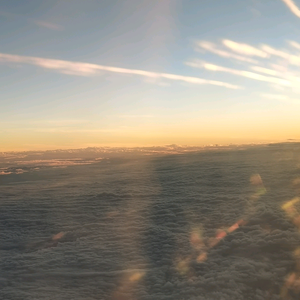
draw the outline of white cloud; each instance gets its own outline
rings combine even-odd
[[[251,69],[257,72],[258,72],[273,76],[277,76],[278,77],[289,81],[292,82],[297,86],[299,85],[300,81],[299,75],[294,72],[294,73],[289,72],[286,70],[281,70],[283,69],[279,67],[281,66],[273,65],[273,69],[269,69],[257,66],[252,66]]]
[[[238,70],[233,67],[226,67],[197,60],[186,63],[187,65],[198,68],[202,68],[211,71],[227,73],[269,83],[268,86],[274,90],[274,94],[279,91],[284,92],[288,88],[289,92],[293,92],[295,94],[300,94],[300,55],[296,52],[300,52],[300,43],[293,41],[287,41],[289,48],[288,49],[279,49],[266,44],[263,44],[258,47],[229,40],[224,39],[221,44],[217,44],[207,41],[200,41],[196,44],[198,52],[208,51],[224,58],[224,64],[229,64],[229,60],[233,59],[243,61],[246,68],[245,70]],[[228,50],[224,51],[224,46],[226,46]],[[259,58],[254,60],[253,57]]]
[[[213,85],[220,86],[232,89],[238,89],[242,87],[239,87],[239,86],[223,82],[211,80],[208,80],[195,77],[190,77],[178,75],[162,73],[161,72],[160,77],[172,80],[182,81],[187,83],[198,84],[209,84]]]
[[[300,18],[300,11],[298,7],[296,5],[292,0],[282,0],[288,7],[292,13],[296,15],[296,16]]]
[[[31,57],[7,54],[0,53],[0,62],[9,63],[17,63],[28,64],[38,66],[46,69],[50,69],[58,71],[60,73],[72,75],[83,76],[91,76],[99,74],[101,71],[124,74],[133,75],[156,79],[162,79],[162,78],[175,81],[179,81],[193,84],[202,85],[206,84],[220,86],[232,89],[239,89],[240,87],[236,85],[231,84],[224,82],[208,80],[202,78],[185,76],[173,74],[152,72],[141,70],[120,68],[116,67],[106,66],[95,64],[76,62],[35,57]]]
[[[275,70],[261,67],[257,66],[251,66],[251,69],[257,72],[263,73],[268,75],[275,76],[279,76],[280,78],[281,73]]]
[[[229,48],[229,49],[238,53],[241,54],[249,56],[255,56],[263,58],[267,58],[269,56],[268,53],[265,52],[257,48],[251,46],[247,44],[239,43],[230,40],[226,40],[226,39],[222,41],[225,46]]]
[[[235,75],[244,77],[255,80],[272,83],[281,85],[285,86],[289,86],[291,83],[287,80],[279,78],[266,76],[264,75],[259,74],[247,71],[233,69],[220,66],[212,64],[205,62],[188,62],[187,65],[198,68],[204,68],[204,69],[212,71],[229,73]]]
[[[215,54],[222,57],[235,59],[236,60],[247,62],[255,64],[258,63],[257,61],[251,58],[238,55],[217,48],[216,45],[210,42],[205,41],[201,41],[197,43],[197,46],[200,47],[205,50]]]

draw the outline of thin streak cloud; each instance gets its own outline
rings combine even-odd
[[[280,85],[287,86],[291,85],[291,83],[287,80],[274,77],[271,77],[251,72],[247,71],[232,69],[212,64],[204,62],[188,62],[187,65],[198,68],[203,68],[210,71],[223,72],[239,76],[244,77],[255,80],[260,81],[278,84]]]
[[[273,76],[277,76],[280,77],[281,75],[282,74],[278,71],[271,69],[261,67],[257,66],[252,66],[251,69],[256,72],[262,73]]]
[[[293,14],[295,14],[299,19],[300,17],[300,10],[295,3],[291,0],[282,0],[282,2],[284,2]]]
[[[264,51],[271,55],[280,57],[286,60],[291,64],[293,65],[300,66],[300,57],[289,53],[284,51],[275,49],[267,45],[262,45],[262,47],[263,51]]]
[[[252,66],[251,69],[257,72],[262,73],[273,76],[276,76],[280,78],[285,79],[296,84],[299,84],[300,81],[299,74],[295,73],[294,74],[286,71],[280,70],[280,66],[279,65],[279,69],[276,70],[276,66],[274,64],[273,69],[270,69],[257,66]]]
[[[289,43],[290,45],[298,50],[300,50],[300,44],[294,41],[289,41]]]
[[[37,20],[33,20],[32,19],[28,20],[30,21],[37,25],[38,26],[47,28],[53,30],[60,30],[64,29],[62,27],[58,25],[53,23],[47,22]]]
[[[0,53],[0,63],[12,63],[17,64],[17,63],[33,65],[41,67],[41,68],[54,70],[60,73],[64,74],[82,76],[91,76],[98,75],[101,71],[124,74],[133,75],[155,79],[165,79],[199,85],[212,85],[219,86],[231,89],[239,89],[242,87],[224,82],[204,79],[202,78],[185,76],[173,74],[152,72],[141,70],[120,68],[116,67],[106,66],[95,64],[85,63],[43,58],[35,57],[31,57],[15,55]]]
[[[256,56],[262,58],[266,58],[269,56],[268,53],[265,52],[261,50],[247,44],[239,43],[229,40],[224,39],[223,41],[222,41],[225,46],[231,50],[240,54],[250,56]]]
[[[201,41],[197,43],[197,47],[199,47],[205,50],[215,54],[221,57],[230,58],[240,61],[256,64],[258,63],[257,61],[251,58],[238,55],[222,50],[217,48],[216,45],[210,42],[205,41]]]
[[[21,19],[26,22],[37,25],[37,26],[42,27],[53,30],[62,30],[63,28],[63,27],[57,24],[50,22],[43,21],[30,18],[27,18],[19,14],[4,12],[6,11],[0,11],[0,15],[11,19]]]

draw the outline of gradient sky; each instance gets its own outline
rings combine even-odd
[[[170,143],[194,145],[283,141],[300,138],[300,0],[200,0],[101,0],[29,0],[23,1],[0,1],[0,73],[1,83],[0,106],[0,151],[15,150],[70,148],[105,145],[110,146],[161,145]]]

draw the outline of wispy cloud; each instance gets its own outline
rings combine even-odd
[[[31,23],[32,22],[38,26],[46,28],[53,30],[62,30],[63,28],[63,27],[57,24],[52,23],[43,21],[30,19]]]
[[[50,133],[52,132],[57,133],[105,133],[118,132],[122,131],[122,128],[116,129],[107,129],[89,128],[85,129],[75,128],[26,128],[23,130],[28,130],[30,131]]]
[[[167,79],[172,81],[176,81],[199,85],[212,85],[219,86],[231,89],[237,89],[242,88],[236,85],[220,81],[209,80],[201,78],[195,77],[186,76],[174,74],[162,73],[151,72],[142,70],[130,69],[86,63],[80,62],[76,62],[44,58],[23,56],[0,53],[0,62],[5,63],[21,64],[25,64],[34,65],[45,69],[49,69],[54,70],[60,73],[71,75],[84,76],[94,76],[100,74],[104,71],[105,72],[109,72],[122,74],[133,75],[149,78],[156,79]]]
[[[290,45],[298,50],[300,50],[300,44],[294,41],[289,41],[289,43]]]
[[[26,22],[37,25],[37,26],[42,27],[53,30],[62,30],[63,28],[62,26],[51,22],[33,19],[31,18],[27,18],[20,14],[11,13],[3,11],[0,11],[0,15],[11,19],[20,19]]]
[[[282,77],[279,75],[283,74],[278,71],[272,69],[256,66],[251,66],[251,69],[257,72],[266,74],[268,75]]]
[[[300,49],[300,44],[295,41],[287,41],[287,49],[279,49],[266,44],[255,46],[226,39],[222,39],[220,43],[214,43],[207,41],[199,41],[195,50],[201,53],[201,56],[205,56],[204,50],[224,58],[224,66],[222,62],[217,64],[207,62],[207,59],[200,60],[196,59],[188,62],[185,64],[195,68],[200,68],[211,71],[230,74],[255,80],[268,83],[268,88],[274,90],[274,92],[283,91],[296,94],[300,94],[300,56],[298,53]],[[243,63],[243,69],[230,66],[229,64],[232,59]],[[221,79],[225,77],[219,75]],[[228,82],[230,79],[226,79]]]
[[[37,120],[30,119],[26,119],[25,118],[27,126],[29,124],[36,127],[40,127],[49,126],[53,127],[72,126],[87,124],[91,123],[91,121],[86,119],[35,119]],[[24,120],[21,115],[17,115],[15,116],[16,118],[15,119],[11,119],[8,121],[0,120],[0,125],[2,125],[5,127],[12,127],[10,126],[15,125],[18,127],[22,126],[24,121]]]
[[[212,64],[205,62],[197,61],[195,62],[188,62],[187,65],[198,68],[203,68],[210,71],[220,72],[224,72],[238,76],[240,76],[255,80],[260,81],[278,84],[279,85],[288,86],[292,84],[287,80],[279,78],[267,76],[256,73],[251,72],[242,70],[238,70]]]
[[[6,127],[4,131],[7,132],[15,132],[24,131],[24,132],[28,131],[32,132],[63,133],[102,133],[119,132],[123,130],[124,132],[124,128],[121,127],[117,128],[112,128],[108,129],[102,128],[93,128],[87,127],[89,128],[73,127],[59,127],[61,126],[46,127],[38,126],[40,127],[31,126],[27,126],[24,123],[22,127]]]
[[[300,10],[295,3],[291,0],[282,0],[282,2],[284,2],[293,14],[294,14],[298,17],[300,18]]]
[[[268,53],[265,52],[259,49],[249,45],[247,44],[239,43],[229,40],[225,39],[221,42],[223,42],[223,44],[231,50],[240,54],[248,56],[256,56],[262,58],[266,58],[269,56]]]
[[[251,69],[257,72],[262,73],[273,76],[276,76],[283,79],[293,82],[298,85],[300,83],[300,79],[299,74],[295,73],[297,72],[292,73],[287,71],[288,70],[282,70],[281,66],[278,66],[273,64],[272,66],[273,68],[272,69],[260,67],[258,66],[251,66]]]
[[[297,66],[300,66],[300,56],[296,55],[294,55],[286,51],[276,49],[267,45],[262,45],[262,49],[270,55],[276,56],[284,59],[290,64]]]
[[[216,45],[210,42],[205,41],[201,41],[196,43],[198,50],[200,46],[200,48],[215,54],[221,57],[227,58],[231,58],[236,60],[246,62],[255,64],[258,63],[257,61],[253,59],[248,57],[242,56],[232,53],[226,51],[222,49],[218,49]]]

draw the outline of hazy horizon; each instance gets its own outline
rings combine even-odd
[[[282,141],[276,141],[272,140],[268,141],[253,142],[219,143],[187,144],[178,144],[174,143],[166,144],[148,144],[144,145],[130,144],[114,144],[110,145],[102,144],[90,144],[80,147],[72,147],[68,146],[60,147],[53,145],[52,147],[40,148],[36,147],[16,149],[0,149],[0,153],[9,153],[36,152],[59,151],[77,151],[91,149],[110,149],[114,150],[123,149],[128,149],[132,150],[137,149],[145,149],[158,148],[163,149],[167,148],[196,149],[194,150],[201,149],[228,148],[232,147],[263,146],[275,144],[300,143],[300,139],[289,139]]]

